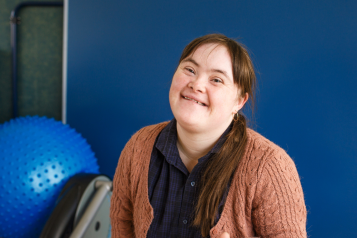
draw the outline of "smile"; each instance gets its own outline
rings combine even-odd
[[[202,106],[207,106],[205,104],[197,101],[193,99],[183,96],[184,99],[189,100],[190,100],[197,103],[198,104]]]

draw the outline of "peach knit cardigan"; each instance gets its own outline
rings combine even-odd
[[[224,208],[221,217],[218,222],[210,231],[210,237],[217,238],[224,232],[228,232],[231,238],[262,237],[296,238],[301,237],[307,237],[306,230],[306,210],[303,193],[298,174],[294,163],[284,150],[251,129],[247,129],[248,139],[244,155],[234,175]],[[113,192],[110,213],[113,238],[124,237],[145,238],[154,216],[153,210],[148,197],[148,173],[151,154],[156,137],[167,124],[166,122],[143,128],[131,137],[123,150],[120,157],[113,181]]]

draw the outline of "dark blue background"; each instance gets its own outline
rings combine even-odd
[[[230,37],[238,37],[250,50],[258,73],[259,89],[255,128],[259,132],[286,150],[296,163],[304,190],[308,214],[307,231],[313,237],[357,237],[357,109],[356,91],[357,83],[357,1],[306,1],[215,1],[211,0],[199,1],[154,1],[78,0],[69,2],[68,95],[68,123],[87,138],[98,158],[101,172],[113,176],[120,152],[131,135],[145,125],[158,123],[172,118],[168,98],[170,82],[182,50],[194,38],[209,33],[223,33]]]

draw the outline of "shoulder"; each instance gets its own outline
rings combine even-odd
[[[163,122],[161,123],[144,127],[132,135],[132,136],[126,144],[124,148],[121,153],[119,161],[122,160],[126,161],[126,163],[129,163],[133,158],[135,154],[141,154],[141,155],[145,154],[150,153],[152,149],[155,142],[155,140],[158,135],[168,123],[169,122]]]
[[[266,154],[264,153],[282,154],[286,154],[285,150],[280,147],[257,132],[249,128],[247,128],[247,135],[248,139],[247,144],[247,149],[251,149],[253,151],[257,153],[261,153]]]
[[[254,149],[262,152],[269,151],[273,151],[277,153],[284,153],[285,151],[280,147],[274,143],[257,132],[249,128],[247,128],[247,133],[248,139],[247,146],[253,146]]]
[[[141,165],[146,162],[150,160],[151,153],[157,136],[168,123],[169,122],[165,122],[157,124],[148,126],[143,128],[138,131],[129,139],[121,153],[118,163],[117,171],[133,171],[134,174],[136,170],[143,169]]]
[[[281,169],[289,171],[296,173],[296,167],[294,162],[284,149],[283,149],[257,132],[253,130],[248,128],[247,130],[248,138],[245,155],[249,167],[255,167],[258,174],[262,173],[264,169],[271,169],[275,170],[277,169],[281,170]]]
[[[247,142],[247,149],[258,154],[266,155],[270,154],[272,156],[288,156],[285,150],[280,147],[273,142],[263,136],[257,132],[249,128],[247,128],[248,141]]]
[[[147,126],[142,128],[133,135],[128,142],[124,148],[134,146],[138,144],[154,142],[159,133],[166,127],[169,122],[164,122],[156,124]]]

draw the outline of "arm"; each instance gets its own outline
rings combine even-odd
[[[306,230],[306,210],[303,193],[298,174],[294,163],[290,157],[283,151],[277,153],[270,158],[268,158],[262,169],[253,202],[252,219],[255,231],[260,238],[266,237],[282,238],[293,237],[307,237]]]
[[[133,155],[133,137],[127,144],[123,150],[119,159],[118,166],[117,166],[113,181],[113,191],[111,199],[110,215],[112,228],[112,238],[126,237],[135,237],[134,231],[133,218],[133,204],[131,199],[130,190],[130,181],[131,159]]]

